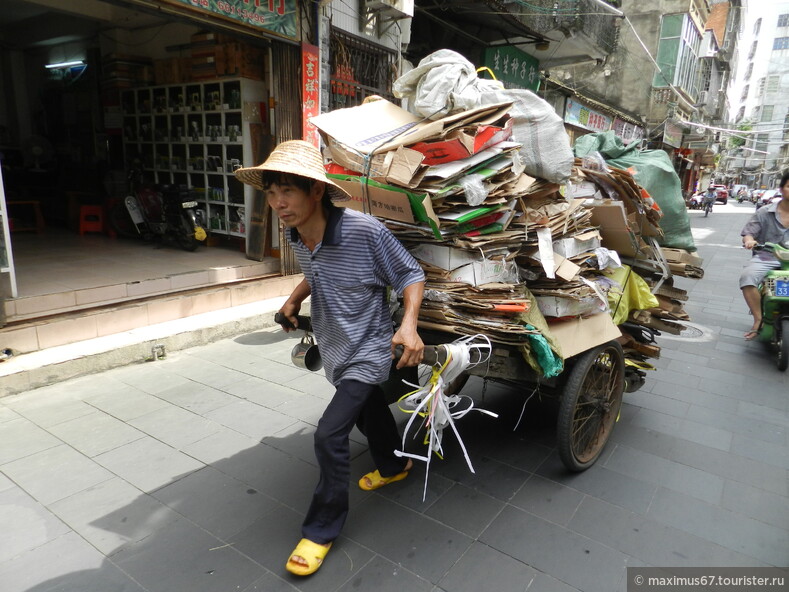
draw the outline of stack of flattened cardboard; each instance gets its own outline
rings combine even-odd
[[[325,140],[328,174],[353,197],[350,201],[336,204],[369,212],[383,220],[421,263],[426,273],[426,291],[420,315],[420,326],[463,335],[484,333],[494,342],[525,345],[537,331],[525,321],[527,314],[542,312],[563,358],[621,335],[607,313],[606,295],[610,285],[601,280],[602,261],[624,257],[650,260],[647,269],[658,269],[660,261],[644,238],[660,236],[659,211],[627,171],[576,168],[574,177],[566,187],[527,175],[518,155],[518,138],[512,136],[511,103],[491,105],[433,120],[423,119],[383,100],[323,114],[311,119]]]

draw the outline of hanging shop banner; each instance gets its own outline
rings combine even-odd
[[[519,88],[537,91],[540,83],[539,62],[535,57],[513,47],[487,47],[483,53],[483,65],[491,69],[498,80],[503,81],[508,88]]]
[[[594,110],[573,99],[568,97],[566,101],[565,110],[564,121],[569,124],[595,132],[606,131],[612,128],[612,118]]]
[[[319,148],[319,134],[317,128],[309,122],[309,118],[316,116],[320,113],[320,61],[319,48],[310,44],[302,43],[302,117],[303,127],[302,136],[304,140]]]
[[[297,38],[298,27],[297,18],[297,0],[160,0],[160,2],[174,6],[182,6],[185,10],[213,14],[245,25],[259,31],[264,30],[275,34],[293,39]]]
[[[630,142],[642,140],[644,136],[644,131],[643,127],[635,125],[617,117],[614,120],[612,128],[616,135],[620,137],[625,145],[629,144]]]
[[[683,136],[682,128],[677,124],[667,120],[664,125],[663,143],[676,148],[681,148]]]

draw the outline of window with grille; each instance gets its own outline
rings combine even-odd
[[[777,26],[780,27],[784,27],[789,26],[789,14],[780,14],[778,18],[778,22]]]
[[[368,96],[375,95],[394,101],[390,86],[395,78],[396,55],[394,51],[332,28],[330,40],[330,65],[331,71],[330,110],[358,105]]]
[[[752,62],[748,64],[744,78],[746,81],[751,79],[752,74],[754,65],[753,62]]]
[[[688,14],[671,14],[662,16],[660,38],[656,60],[660,69],[653,78],[653,87],[666,87],[672,85],[682,88],[692,95],[696,94],[697,69],[699,49],[701,42],[701,35]]]
[[[749,85],[746,85],[743,90],[741,97],[741,101],[745,101],[748,97],[749,93]]]
[[[735,121],[738,122],[742,120],[744,118],[745,114],[745,106],[742,106],[739,110],[737,114],[736,119]]]
[[[758,134],[756,140],[757,140],[756,145],[756,150],[763,152],[767,152],[769,136],[769,134]]]
[[[755,35],[759,35],[762,19],[760,18],[755,21],[754,25],[753,34]]]
[[[780,37],[774,39],[773,50],[781,50],[789,48],[789,37]]]
[[[780,84],[780,76],[775,75],[767,76],[766,88],[766,92],[771,93],[778,92]]]
[[[784,119],[784,124],[782,138],[783,140],[789,139],[789,112],[788,112]]]
[[[761,118],[761,122],[768,122],[772,120],[774,109],[774,105],[765,105],[762,107]]]
[[[761,96],[764,92],[765,87],[766,79],[767,78],[763,77],[758,80],[757,87],[757,96]]]

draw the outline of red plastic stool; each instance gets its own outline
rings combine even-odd
[[[103,233],[104,229],[104,210],[103,206],[95,205],[80,205],[79,226],[79,234],[82,235],[86,232],[96,232]]]

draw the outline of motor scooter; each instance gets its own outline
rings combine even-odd
[[[768,271],[760,286],[762,317],[762,322],[757,333],[757,339],[769,343],[775,352],[777,366],[780,371],[785,371],[789,365],[789,249],[773,243],[767,243],[754,246],[754,250],[771,250],[781,264],[780,269]]]
[[[194,251],[206,238],[205,224],[203,220],[202,211],[197,209],[198,202],[190,198],[188,189],[184,186],[172,185],[162,185],[154,187],[144,187],[141,183],[141,171],[132,168],[129,173],[130,193],[110,211],[110,223],[117,233],[128,238],[141,237],[146,240],[151,240],[157,237],[174,240],[180,247],[188,251]]]

